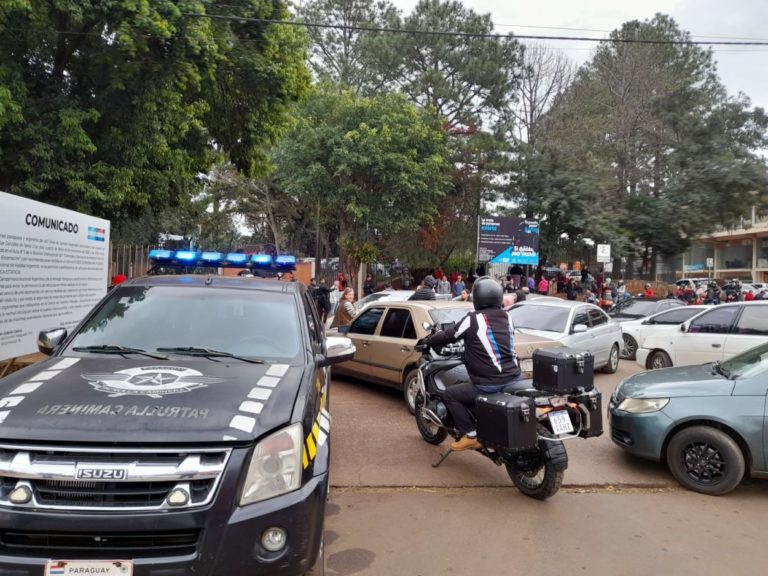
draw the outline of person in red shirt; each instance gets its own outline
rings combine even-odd
[[[751,290],[749,290],[744,296],[744,300],[747,301],[751,301],[755,300],[755,296]]]
[[[655,296],[655,292],[654,292],[650,283],[646,283],[645,286],[645,291],[644,296],[647,297],[653,297]]]

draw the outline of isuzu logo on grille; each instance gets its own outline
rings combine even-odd
[[[123,468],[78,468],[75,476],[79,479],[102,480],[124,480],[127,476],[127,470]]]

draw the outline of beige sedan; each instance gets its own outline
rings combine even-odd
[[[366,380],[401,389],[408,407],[412,412],[416,391],[417,381],[415,368],[420,355],[414,348],[417,341],[429,334],[422,325],[457,322],[473,309],[472,304],[467,302],[438,300],[434,301],[406,301],[376,302],[365,307],[352,322],[346,335],[352,340],[356,348],[354,359],[334,366],[333,371]],[[525,377],[529,377],[532,369],[532,354],[535,349],[562,346],[559,342],[544,337],[519,334],[515,336],[515,346]]]

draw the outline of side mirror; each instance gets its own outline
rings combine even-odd
[[[432,330],[433,326],[434,325],[429,322],[426,321],[422,322],[422,327],[425,331],[429,332]]]
[[[686,332],[687,330],[687,325],[683,323],[683,324],[680,325],[680,331],[682,332]]]
[[[348,334],[350,330],[350,325],[342,325],[337,327],[337,329],[338,333],[343,334]]]
[[[583,333],[587,332],[588,328],[586,324],[578,324],[572,327],[572,333]]]
[[[326,340],[326,354],[320,357],[318,363],[321,368],[353,359],[356,351],[355,347],[350,339],[345,337],[328,337]]]
[[[38,349],[40,352],[46,355],[52,355],[56,347],[60,345],[65,339],[67,336],[67,330],[64,328],[57,328],[53,329],[45,330],[39,332],[37,343]]]

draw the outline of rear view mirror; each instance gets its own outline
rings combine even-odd
[[[37,342],[38,350],[45,355],[51,355],[54,351],[65,339],[67,335],[67,330],[64,328],[56,328],[40,331],[39,333]]]
[[[326,340],[326,354],[320,358],[318,363],[320,367],[324,367],[353,359],[356,349],[351,340],[345,337],[328,337]]]
[[[588,328],[586,324],[576,324],[578,325],[574,325],[572,329],[572,333],[583,333],[587,332]]]

